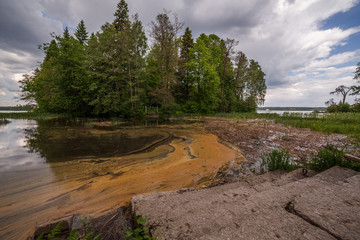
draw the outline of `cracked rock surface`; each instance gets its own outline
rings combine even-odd
[[[289,173],[277,171],[264,174],[244,177],[233,183],[200,190],[186,189],[175,191],[139,195],[132,198],[131,205],[133,214],[141,215],[147,219],[146,225],[150,228],[151,234],[158,239],[360,239],[360,187],[360,176],[358,172],[338,167],[334,167],[317,175],[310,171],[307,176],[303,176],[300,169]]]

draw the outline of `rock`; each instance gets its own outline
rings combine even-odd
[[[355,176],[348,178],[336,185],[325,187],[316,191],[306,192],[294,200],[292,211],[306,221],[317,224],[321,228],[327,231],[340,239],[360,239],[360,199],[359,195],[360,191],[360,175],[355,175]]]
[[[180,194],[176,191],[146,194],[133,197],[131,201],[132,213],[143,217],[147,219],[146,225],[150,228],[153,236],[159,239],[333,239],[359,237],[359,233],[355,228],[360,225],[359,205],[360,201],[360,191],[352,185],[357,183],[355,179],[360,178],[359,173],[339,167],[335,167],[322,173],[316,175],[312,172],[307,173],[310,177],[302,176],[301,169],[288,173],[278,171],[242,179],[238,182],[196,191],[185,191]],[[321,217],[325,215],[326,208],[322,209],[322,197],[329,200],[324,202],[336,210],[321,221]],[[307,221],[295,212],[308,216],[313,220]],[[355,213],[349,218],[346,214]],[[352,184],[345,184],[348,180]],[[330,227],[338,224],[339,227]],[[342,209],[346,211],[341,213]]]
[[[50,233],[56,226],[59,222],[62,222],[61,229],[60,227],[61,232],[65,234],[70,232],[72,227],[73,217],[73,215],[69,215],[71,216],[68,216],[56,219],[50,220],[47,222],[43,224],[39,225],[35,228],[34,237],[35,239],[42,234],[46,235]]]
[[[84,216],[80,214],[76,214],[69,216],[53,220],[51,220],[46,223],[39,225],[36,229],[34,235],[34,239],[43,233],[46,235],[51,232],[56,225],[61,221],[63,222],[62,228],[63,234],[60,236],[55,236],[65,240],[68,235],[73,229],[77,229],[80,236],[85,234],[84,226],[83,221],[86,217],[87,225],[86,234],[93,232],[95,236],[101,233],[102,235],[100,239],[105,240],[125,240],[126,231],[131,230],[132,224],[130,218],[125,216],[130,215],[126,213],[127,209],[128,208],[122,207],[119,208],[96,218],[92,218]]]

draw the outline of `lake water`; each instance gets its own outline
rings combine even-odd
[[[261,113],[259,114],[266,113],[275,113],[281,115],[282,115],[286,112],[290,113],[294,113],[309,114],[313,112],[314,111],[297,111],[291,110],[287,111],[281,110],[269,110],[271,111],[263,110],[257,110],[257,113]]]
[[[140,126],[126,127],[114,130],[107,130],[95,129],[88,122],[64,120],[20,120],[10,119],[11,123],[0,126],[0,239],[24,239],[31,234],[36,225],[55,218],[76,213],[96,217],[102,215],[128,203],[132,196],[143,193],[158,191],[164,191],[188,187],[199,187],[208,184],[221,165],[227,162],[240,157],[235,151],[219,143],[215,136],[204,132],[196,124],[180,125],[163,125],[156,127],[144,127]]]

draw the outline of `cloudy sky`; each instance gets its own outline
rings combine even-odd
[[[212,0],[128,0],[130,14],[139,13],[144,26],[148,29],[151,21],[165,9],[177,14],[181,21],[192,30],[194,38],[203,33],[209,34],[214,33],[223,38],[233,38],[239,41],[238,49],[246,53],[248,57],[258,61],[266,74],[266,79],[268,88],[265,106],[324,106],[324,102],[330,98],[329,92],[341,85],[349,86],[355,84],[353,73],[360,58],[360,0]],[[19,81],[24,73],[29,73],[43,60],[43,54],[36,46],[45,42],[50,42],[50,32],[61,34],[65,25],[74,30],[81,19],[83,19],[89,32],[97,32],[105,22],[112,22],[118,0],[0,0],[0,106],[8,106],[20,104],[16,99],[19,93]],[[337,102],[340,97],[333,96]]]

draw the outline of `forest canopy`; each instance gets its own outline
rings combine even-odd
[[[107,116],[134,117],[143,115],[146,108],[155,107],[164,112],[202,113],[255,111],[257,106],[264,103],[266,91],[265,74],[257,61],[247,58],[243,52],[235,51],[238,41],[231,39],[222,39],[214,34],[207,35],[202,34],[194,41],[190,28],[186,28],[182,36],[183,25],[175,14],[165,11],[157,15],[151,23],[151,43],[150,47],[142,24],[137,14],[130,17],[127,3],[122,0],[117,5],[112,23],[105,23],[97,33],[88,34],[84,21],[79,22],[73,37],[66,27],[61,36],[53,33],[51,42],[39,46],[45,56],[40,66],[29,75],[25,75],[21,81],[22,99],[36,104],[39,111],[57,113],[66,113],[85,116]]]

